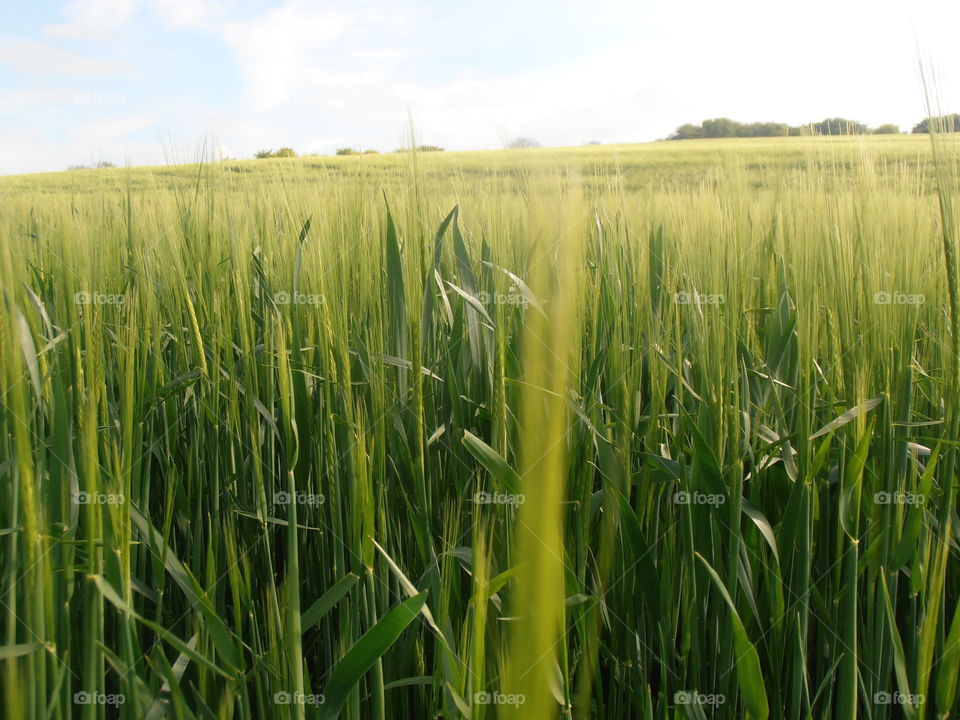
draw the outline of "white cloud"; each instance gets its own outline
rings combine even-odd
[[[119,166],[129,165],[162,165],[166,162],[163,144],[159,142],[149,142],[114,140],[108,144],[92,143],[82,145],[72,140],[66,143],[53,141],[41,130],[0,131],[0,144],[5,148],[0,160],[0,174],[61,171],[73,165],[84,165],[91,166],[102,160],[110,161]]]
[[[34,108],[41,105],[48,106],[52,104],[64,102],[67,98],[61,93],[42,91],[27,90],[25,91],[10,92],[0,95],[0,115],[11,114],[18,114],[29,108]]]
[[[207,0],[151,0],[154,11],[164,22],[168,27],[180,29],[204,28],[209,27],[209,22],[225,10],[221,3]]]
[[[0,143],[4,148],[4,152],[0,158],[0,173],[18,173],[39,172],[63,169],[64,148],[49,140],[41,130],[24,131],[0,133]]]
[[[68,23],[47,25],[44,29],[45,34],[56,37],[83,38],[95,38],[104,35],[121,27],[133,16],[135,9],[135,0],[71,0],[61,9]]]
[[[81,75],[107,75],[128,72],[130,68],[123,63],[95,58],[59,48],[42,42],[28,41],[15,41],[0,45],[0,63],[10,63],[18,70],[32,74],[76,76]]]
[[[314,98],[329,99],[336,107],[342,98],[386,80],[389,76],[393,61],[405,54],[400,48],[371,45],[370,35],[383,30],[396,29],[400,23],[399,14],[358,7],[346,9],[319,8],[299,0],[289,0],[286,4],[252,20],[227,22],[222,29],[224,39],[233,52],[247,87],[248,101],[254,110],[264,110],[284,104],[295,104]]]
[[[108,144],[132,132],[150,127],[156,124],[157,118],[147,115],[119,115],[72,127],[66,130],[67,137],[74,143],[81,146],[98,145]]]
[[[403,81],[394,82],[388,90],[398,120],[405,104],[412,113],[417,131],[425,140],[462,148],[495,146],[516,135],[533,136],[547,144],[579,143],[595,139],[605,141],[636,140],[649,130],[651,110],[656,109],[662,93],[657,90],[665,70],[656,59],[662,49],[653,44],[631,45],[613,47],[545,69],[501,77],[470,73],[439,86]]]
[[[636,139],[641,129],[635,97],[642,91],[652,98],[651,80],[637,82],[638,70],[645,68],[647,77],[663,72],[657,59],[667,50],[665,43],[622,46],[536,72],[522,71],[505,77],[469,71],[446,83],[431,83],[409,74],[402,61],[427,51],[407,38],[416,9],[394,5],[376,11],[358,6],[335,10],[315,8],[297,0],[290,0],[282,6],[250,21],[226,23],[222,35],[233,52],[244,81],[248,102],[253,113],[315,113],[318,126],[350,132],[353,141],[338,137],[337,142],[366,142],[375,145],[399,143],[408,111],[412,112],[418,131],[426,142],[441,142],[453,147],[487,147],[499,145],[505,131],[542,136],[553,135],[559,143],[575,136],[579,142],[599,135],[607,141],[617,127],[623,139]]]

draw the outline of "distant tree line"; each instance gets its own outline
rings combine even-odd
[[[415,149],[418,152],[443,152],[444,148],[439,146],[431,145],[417,145]],[[404,147],[402,148],[397,148],[392,152],[398,153],[407,152],[411,151],[412,148]]]
[[[260,159],[285,158],[294,158],[298,157],[296,151],[288,147],[283,147],[277,150],[267,149],[260,150],[255,153],[255,158]],[[344,147],[335,149],[335,154],[339,156],[379,154],[379,151],[372,149],[362,150],[350,147]],[[444,148],[432,145],[417,145],[416,150],[420,152],[442,152]],[[409,148],[399,148],[393,152],[406,152],[410,150]],[[304,157],[313,157],[318,155],[315,153]]]
[[[953,113],[949,115],[925,118],[912,129],[912,133],[916,134],[929,133],[932,125],[937,132],[960,132],[960,114]]]
[[[743,137],[770,137],[812,135],[852,135],[875,134],[898,134],[902,131],[896,124],[884,124],[872,129],[864,123],[844,118],[828,118],[821,121],[799,126],[791,126],[785,123],[769,122],[742,123],[728,118],[705,119],[700,125],[688,124],[681,125],[668,139],[672,140]],[[937,130],[943,132],[960,132],[960,113],[938,117],[928,117],[914,127],[911,131],[915,134],[930,132],[931,124]]]
[[[99,169],[117,168],[117,166],[113,163],[109,161],[105,161],[101,160],[91,166],[83,165],[82,164],[78,165],[69,166],[67,170],[76,170]]]
[[[716,118],[703,121],[700,125],[686,124],[679,127],[668,139],[675,140],[709,138],[798,136],[807,134],[820,135],[853,135],[871,132],[878,134],[899,133],[899,127],[891,124],[883,125],[871,131],[864,123],[842,118],[828,118],[822,121],[801,126],[791,126],[785,123],[767,122],[742,123],[728,118]]]
[[[282,158],[297,158],[297,153],[291,148],[287,147],[283,147],[277,150],[267,149],[260,150],[255,153],[255,158],[259,159]]]

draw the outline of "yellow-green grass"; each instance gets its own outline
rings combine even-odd
[[[947,250],[955,246],[956,151],[946,136],[936,172],[928,137],[867,137],[700,141],[557,149],[240,161],[162,168],[84,171],[0,178],[0,633],[3,714],[18,717],[671,718],[878,718],[954,716],[960,631],[955,459],[958,400]]]
[[[549,165],[556,168],[577,167],[588,179],[616,167],[633,186],[689,180],[701,174],[716,175],[720,165],[737,165],[753,180],[768,182],[782,174],[831,162],[835,167],[858,168],[863,152],[875,160],[902,164],[912,168],[930,161],[931,153],[929,135],[881,135],[877,136],[799,137],[705,140],[533,149],[419,153],[416,163],[425,177],[445,180],[462,175],[474,179],[495,174],[537,170]],[[386,153],[374,155],[334,156],[308,156],[295,159],[227,160],[210,165],[210,172],[223,175],[226,182],[279,183],[282,177],[291,182],[317,182],[346,179],[379,182],[406,178],[412,161],[408,153]],[[114,187],[190,187],[196,180],[197,165],[82,170],[0,177],[0,191],[7,193],[99,193]]]

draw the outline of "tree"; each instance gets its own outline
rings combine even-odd
[[[867,132],[867,126],[862,123],[842,118],[828,118],[812,125],[814,134],[823,135],[852,135],[863,134]]]
[[[667,138],[673,140],[698,139],[704,137],[704,132],[701,126],[688,123],[680,126],[673,135]]]
[[[355,149],[348,147],[343,147],[345,148],[340,148],[336,150],[336,155],[340,156],[344,156],[357,154],[357,151]]]
[[[952,114],[944,116],[926,118],[911,129],[913,134],[928,134],[931,130],[931,124],[937,132],[960,132],[960,114]]]
[[[281,158],[293,158],[297,157],[297,153],[291,148],[287,147],[283,147],[274,152],[274,157]]]
[[[883,124],[872,130],[870,134],[900,134],[900,129],[897,124]]]
[[[780,137],[788,135],[790,129],[788,125],[784,123],[768,122],[756,122],[745,126],[744,127],[749,137]]]
[[[523,149],[538,148],[542,145],[536,140],[529,137],[521,137],[513,138],[507,146],[508,149]]]
[[[680,126],[674,134],[668,138],[673,140],[684,139],[710,138],[749,137],[777,137],[792,134],[800,134],[799,129],[794,133],[792,128],[785,123],[767,122],[757,122],[746,124],[727,118],[715,118],[703,121],[701,125],[687,124]]]
[[[704,137],[711,138],[741,137],[744,136],[744,126],[740,123],[727,118],[717,118],[703,121],[702,126]]]

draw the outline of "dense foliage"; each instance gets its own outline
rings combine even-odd
[[[831,118],[801,126],[790,126],[784,123],[770,122],[743,123],[726,118],[716,118],[703,121],[700,125],[688,124],[681,125],[669,139],[674,140],[712,138],[724,138],[775,137],[809,135],[857,135],[872,132],[879,134],[887,134],[900,133],[897,125],[885,124],[872,131],[863,123],[842,118]]]

